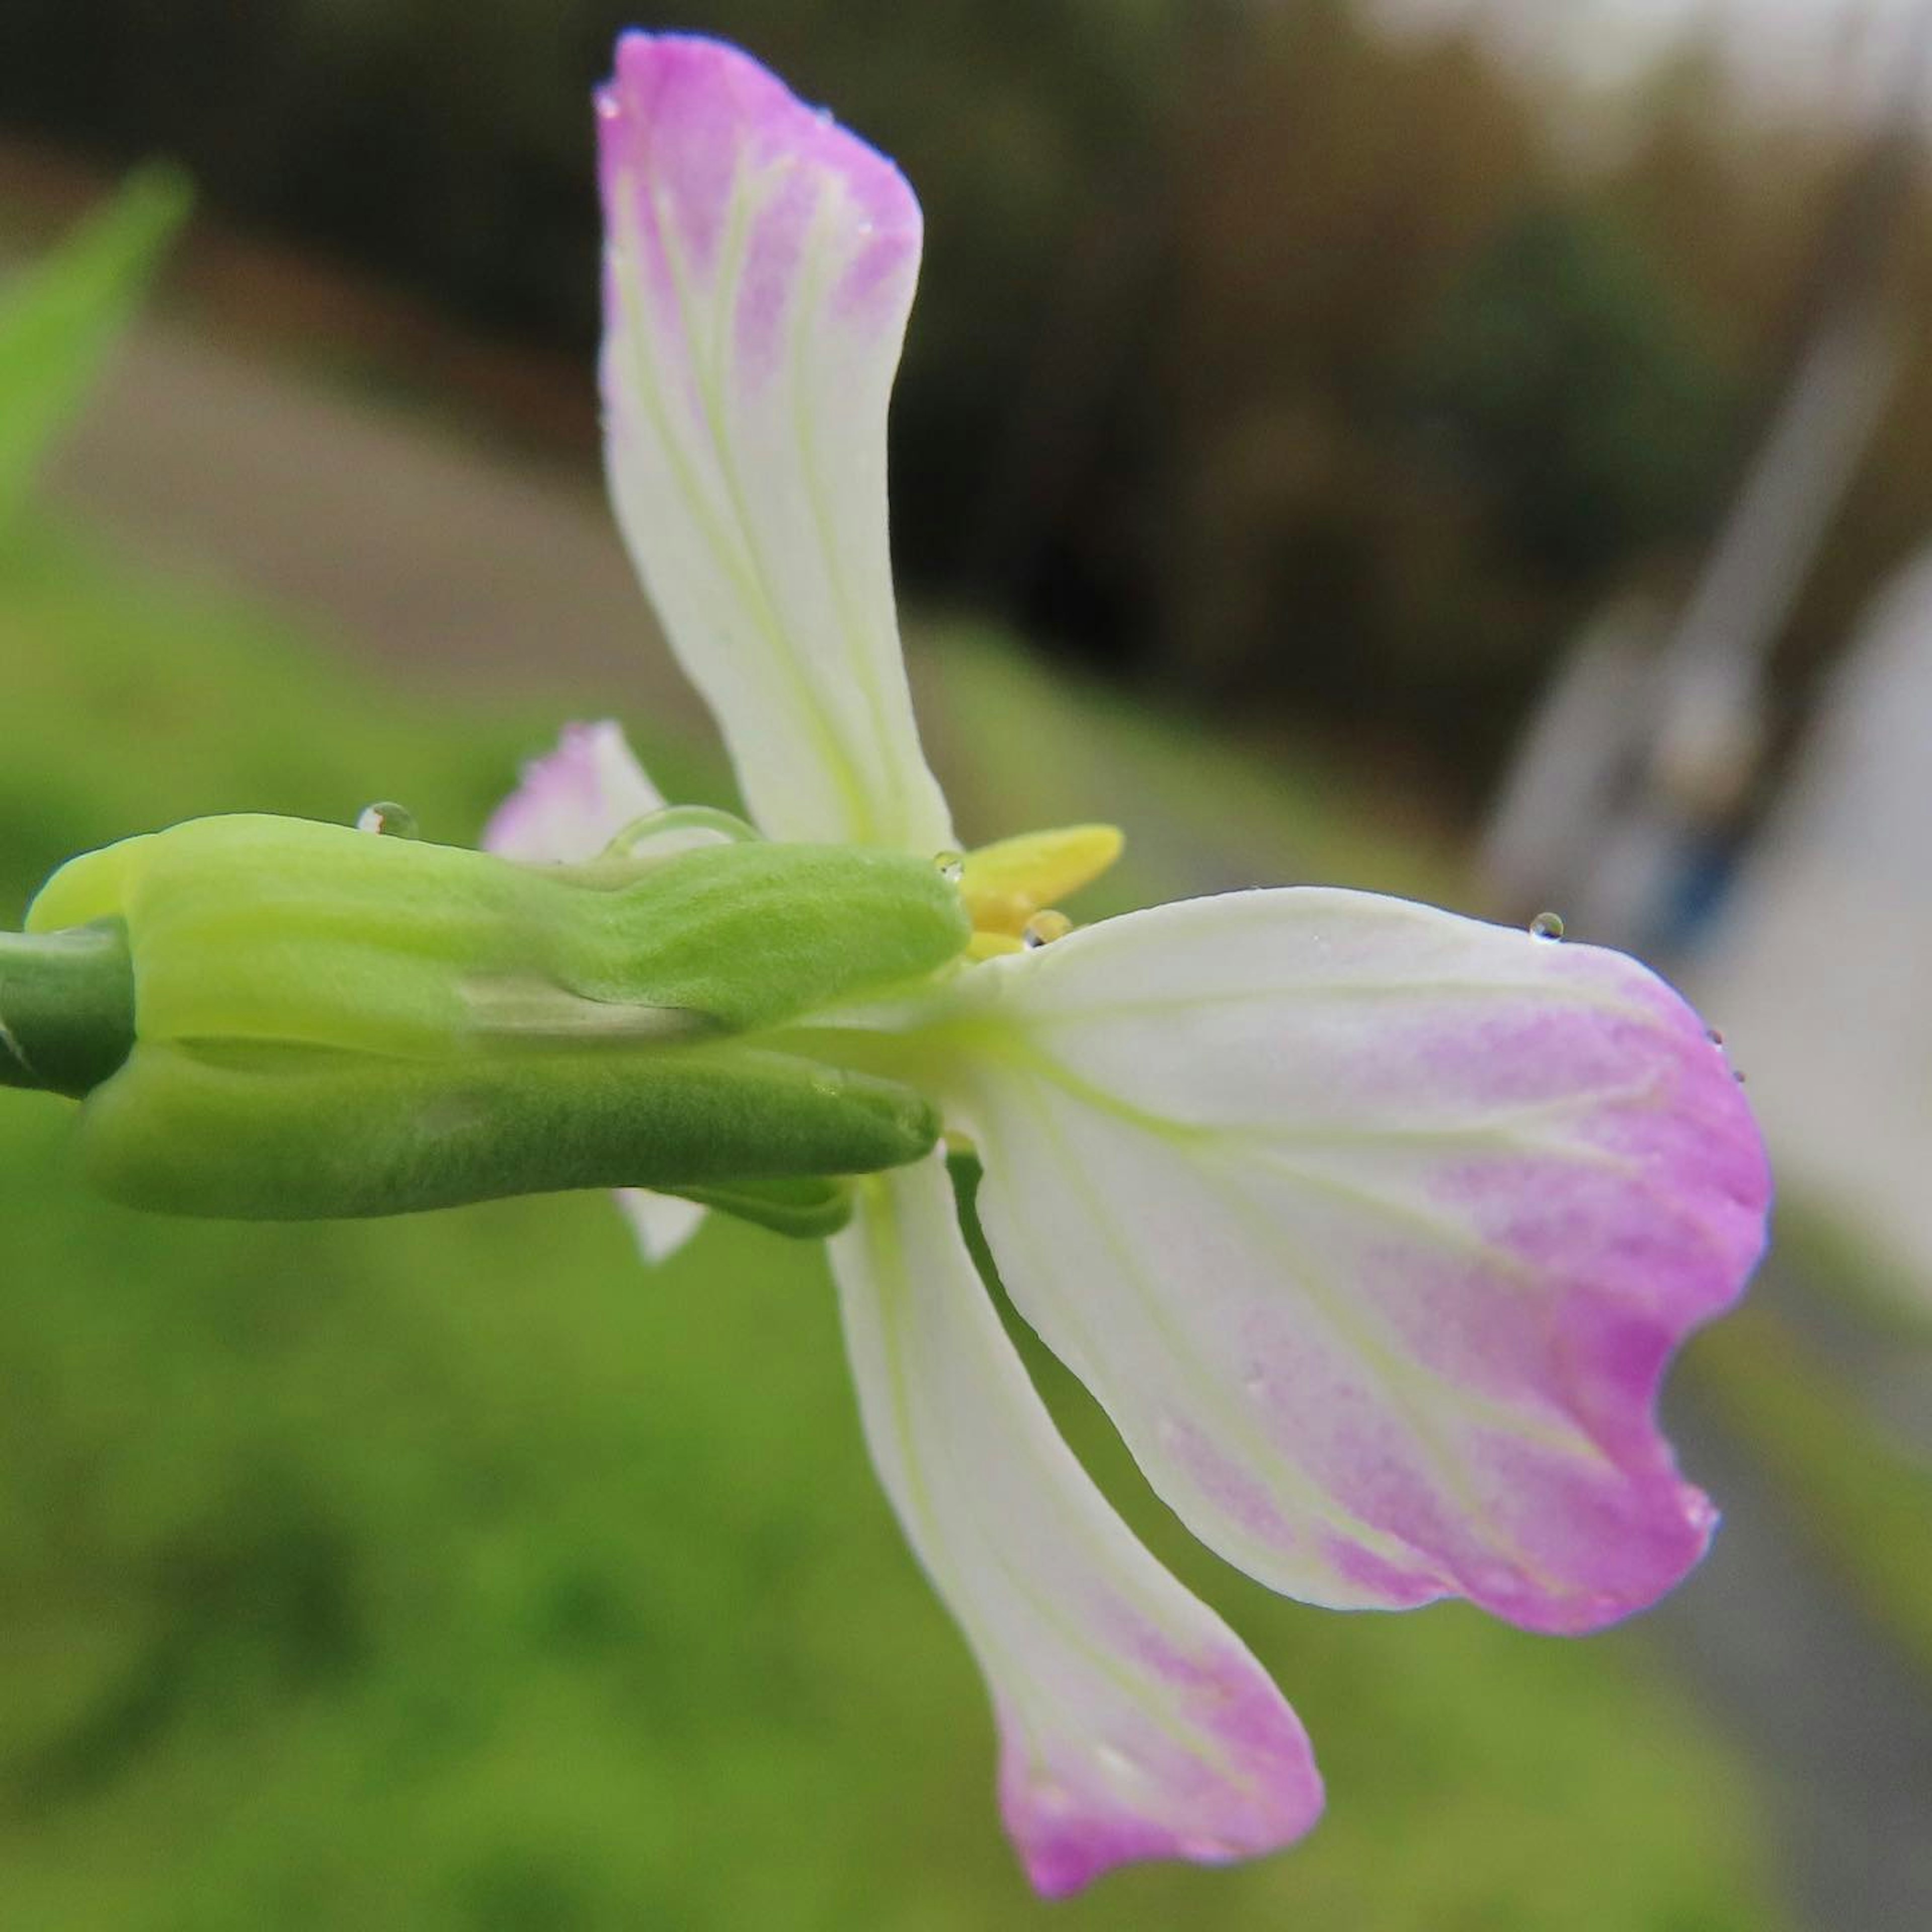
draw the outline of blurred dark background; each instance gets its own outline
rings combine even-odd
[[[1275,716],[1328,725],[1465,814],[1481,801],[1562,640],[1615,585],[1674,582],[1707,541],[1816,304],[1834,219],[1872,139],[1868,124],[1748,100],[1713,46],[1691,42],[1630,85],[1610,112],[1470,27],[1426,37],[1388,34],[1345,0],[936,1],[920,8],[740,1],[686,8],[679,23],[739,38],[902,162],[928,212],[928,268],[895,417],[896,548],[916,594],[996,609],[1052,648],[1262,728]],[[194,174],[213,219],[354,268],[496,340],[571,357],[580,396],[597,326],[587,93],[628,10],[602,0],[489,8],[345,0],[11,0],[0,21],[0,128],[109,162],[173,154]],[[1780,694],[1798,708],[1864,598],[1932,524],[1932,352],[1922,330],[1833,542],[1778,647]],[[1932,294],[1932,238],[1923,166],[1915,161],[1885,271],[1920,308]]]

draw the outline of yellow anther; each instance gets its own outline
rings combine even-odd
[[[1112,826],[1087,825],[1024,835],[982,848],[967,856],[961,889],[976,934],[984,935],[1004,934],[1018,940],[1031,918],[1099,877],[1117,860],[1124,844],[1122,832]]]

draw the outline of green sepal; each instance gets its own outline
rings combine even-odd
[[[80,1148],[90,1179],[109,1196],[130,1206],[195,1216],[286,1220],[387,1216],[524,1193],[637,1186],[710,1198],[742,1213],[762,1201],[774,1217],[826,1213],[825,1174],[874,1172],[920,1159],[938,1141],[939,1118],[924,1097],[899,1084],[736,1042],[668,1052],[564,1050],[442,1062],[376,1059],[299,1048],[141,1045],[122,1072],[89,1096],[81,1112]]]
[[[836,1177],[798,1177],[758,1182],[745,1181],[709,1187],[688,1184],[660,1190],[780,1234],[796,1238],[820,1238],[838,1232],[849,1221],[856,1204],[851,1181]]]
[[[878,1171],[922,1157],[939,1132],[932,1106],[896,1080],[845,1070],[781,1044],[786,1023],[890,992],[948,967],[970,937],[958,893],[926,860],[888,852],[746,842],[553,867],[302,820],[238,816],[195,821],[80,857],[56,873],[29,910],[30,934],[54,936],[103,919],[124,922],[132,968],[135,1050],[83,1108],[83,1156],[103,1190],[129,1204],[184,1214],[275,1220],[386,1215],[528,1192],[631,1186],[682,1191],[790,1232],[832,1226],[844,1211],[831,1177]]]
[[[298,820],[239,815],[195,820],[75,859],[53,876],[28,910],[28,930],[43,932],[118,916],[130,930],[142,1040],[265,1040],[412,1058],[525,1043],[674,1040],[760,1030],[926,976],[959,955],[970,935],[960,895],[923,859],[888,851],[759,843],[711,845],[637,864],[618,859],[578,867],[527,866],[477,852]]]

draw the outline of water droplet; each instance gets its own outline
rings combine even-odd
[[[598,116],[607,120],[614,120],[619,118],[622,110],[619,102],[613,92],[599,90],[596,100],[596,108]]]
[[[354,822],[358,832],[406,839],[418,838],[419,828],[416,817],[406,807],[392,801],[378,801],[364,806]]]
[[[832,110],[829,106],[820,106],[812,110],[813,118],[820,126],[830,126],[833,124],[835,118]]]
[[[965,863],[964,856],[960,852],[949,850],[937,854],[934,861],[934,866],[944,880],[950,884],[958,884],[963,880]]]
[[[603,858],[644,862],[673,857],[693,849],[724,843],[754,842],[759,838],[755,829],[736,815],[710,808],[688,806],[662,808],[628,824],[618,832],[604,849]]]
[[[1192,1862],[1213,1864],[1229,1862],[1245,1856],[1240,1848],[1228,1840],[1203,1834],[1181,1837],[1177,1842],[1176,1849],[1180,1857]]]
[[[1714,1530],[1720,1520],[1720,1513],[1707,1495],[1693,1490],[1684,1498],[1685,1519],[1694,1530],[1701,1533]]]
[[[1725,1046],[1724,1036],[1721,1031],[1714,1028],[1708,1030],[1706,1036],[1709,1044],[1720,1049]]]
[[[1532,938],[1544,942],[1556,942],[1563,940],[1565,934],[1565,922],[1560,915],[1552,911],[1544,911],[1538,914],[1530,922],[1528,930]]]
[[[1737,1084],[1742,1086],[1748,1084],[1748,1078],[1746,1074],[1742,1070],[1734,1070],[1733,1076]]]
[[[1073,922],[1064,913],[1048,908],[1036,913],[1027,922],[1022,934],[1023,943],[1028,949],[1037,949],[1064,938],[1073,930]]]

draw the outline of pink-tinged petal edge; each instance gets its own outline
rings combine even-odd
[[[778,78],[738,48],[704,37],[629,32],[618,40],[613,77],[596,95],[606,224],[639,247],[649,291],[672,316],[668,334],[682,332],[680,284],[711,280],[728,242],[748,174],[762,181],[738,274],[733,317],[737,376],[756,385],[778,372],[787,316],[824,184],[836,181],[851,201],[850,229],[860,242],[840,263],[830,307],[843,321],[901,330],[920,251],[922,226],[917,201],[896,165],[824,112],[800,102]]]
[[[1284,1593],[1337,1606],[1402,1608],[1457,1594],[1522,1628],[1562,1634],[1592,1630],[1646,1607],[1680,1581],[1708,1549],[1717,1513],[1680,1474],[1655,1416],[1660,1383],[1682,1342],[1737,1299],[1762,1250],[1771,1184],[1761,1140],[1724,1056],[1684,1003],[1633,960],[1588,947],[1558,946],[1398,902],[1306,890],[1172,906],[1088,929],[1040,952],[980,968],[968,991],[1029,1032],[1032,1072],[970,1071],[953,1100],[985,1162],[982,1219],[1013,1300],[1107,1407],[1156,1487],[1204,1540]]]
[[[1021,1723],[995,1700],[1000,1744],[998,1791],[1001,1817],[1032,1886],[1046,1898],[1067,1898],[1120,1865],[1162,1859],[1221,1866],[1287,1848],[1310,1832],[1321,1817],[1325,1796],[1305,1730],[1262,1669],[1243,1646],[1231,1642],[1224,1651],[1184,1652],[1145,1636],[1127,1651],[1150,1676],[1179,1687],[1198,1721],[1222,1747],[1227,1778],[1246,1792],[1210,1782],[1188,1754],[1150,1738],[1133,1762],[1160,1802],[1152,1809],[1111,1787],[1123,1756],[1116,1748],[1087,1746],[1043,1767],[1029,1754]],[[1204,1810],[1212,1820],[1209,1829],[1191,1822]]]
[[[664,802],[632,754],[617,724],[608,722],[565,725],[556,749],[524,765],[520,784],[494,812],[483,833],[482,848],[506,857],[532,862],[579,862],[596,856],[626,826],[662,808]]]
[[[734,47],[694,36],[628,34],[618,42],[613,77],[596,96],[605,250],[605,334],[600,363],[608,466],[619,524],[673,652],[718,719],[750,816],[768,837],[938,851],[955,843],[944,799],[925,762],[904,676],[886,536],[886,424],[891,389],[917,276],[922,224],[916,198],[895,166]]]
[[[1280,1850],[1311,1830],[1323,1807],[1322,1785],[1303,1727],[1264,1670],[1220,1619],[1160,1566],[1112,1510],[1058,1434],[1004,1332],[964,1246],[944,1168],[936,1162],[868,1183],[854,1223],[830,1246],[860,1405],[873,1462],[920,1562],[968,1639],[987,1678],[1000,1738],[998,1790],[1001,1816],[1031,1883],[1044,1896],[1065,1897],[1120,1864],[1160,1858],[1220,1864]]]

